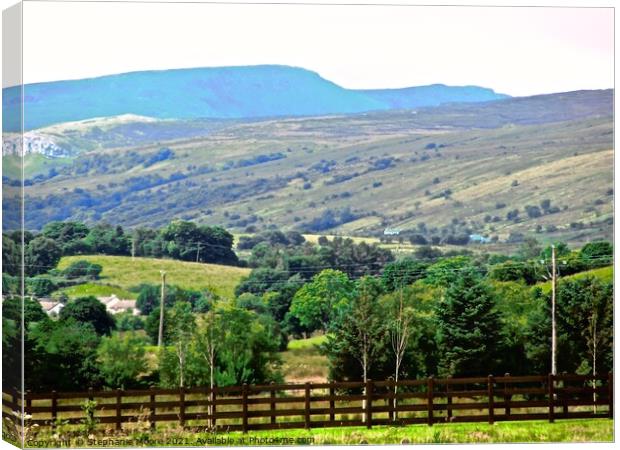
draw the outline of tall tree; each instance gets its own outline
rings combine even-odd
[[[111,331],[115,328],[115,323],[113,318],[107,311],[105,305],[99,301],[96,297],[90,296],[86,297],[81,297],[69,302],[60,312],[59,317],[62,320],[74,319],[78,322],[91,324],[98,335],[110,335]]]
[[[436,311],[438,344],[440,353],[439,372],[441,376],[458,376],[479,375],[491,373],[496,367],[497,350],[500,344],[500,318],[495,308],[494,298],[487,286],[480,277],[474,268],[466,268],[456,275],[446,291],[443,299],[438,303]]]
[[[311,330],[320,329],[324,331],[328,330],[332,321],[336,320],[348,308],[354,289],[354,284],[345,273],[331,269],[327,269],[314,276],[311,282],[304,285],[297,291],[292,301],[290,311],[292,315],[298,318],[302,325]]]

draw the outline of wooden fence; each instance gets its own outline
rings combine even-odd
[[[78,424],[85,419],[84,402],[90,399],[97,403],[92,414],[99,426],[120,430],[132,423],[142,422],[154,429],[157,423],[176,422],[184,427],[217,429],[235,431],[356,426],[423,424],[458,422],[489,422],[544,419],[552,422],[557,419],[580,418],[613,418],[613,378],[611,373],[604,376],[557,375],[539,376],[512,376],[403,380],[396,383],[390,380],[382,381],[255,385],[209,388],[89,391],[66,393],[26,393],[23,397],[17,392],[2,393],[3,416],[13,411],[21,411],[32,416],[29,423],[52,427],[59,423]]]

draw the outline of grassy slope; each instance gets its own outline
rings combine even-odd
[[[564,277],[562,278],[577,279],[582,278],[590,276],[597,278],[604,282],[613,282],[613,266],[608,266],[578,273],[576,274]],[[539,283],[535,286],[539,286],[545,292],[549,292],[551,289],[551,282],[546,282],[544,283]]]
[[[229,298],[233,296],[234,289],[242,277],[246,276],[250,270],[242,268],[211,264],[205,264],[171,260],[147,258],[135,258],[135,262],[129,257],[93,255],[89,256],[81,256],[62,257],[58,267],[63,269],[76,260],[86,260],[103,266],[100,282],[117,286],[125,290],[143,283],[151,283],[156,284],[160,283],[160,270],[166,271],[168,284],[173,284],[184,288],[199,289],[207,288],[221,296]]]
[[[103,213],[101,219],[131,225],[161,225],[175,217],[222,225],[241,233],[245,226],[236,224],[236,215],[243,219],[255,214],[260,220],[254,225],[261,229],[273,224],[289,229],[311,220],[327,209],[339,210],[348,206],[363,217],[328,232],[356,236],[377,235],[387,226],[411,230],[424,222],[428,228],[449,226],[455,218],[477,232],[486,232],[503,240],[512,232],[534,234],[536,225],[559,227],[557,232],[537,234],[538,238],[581,242],[598,237],[610,237],[611,226],[599,222],[612,217],[612,197],[605,194],[612,186],[612,124],[609,118],[591,118],[578,121],[536,125],[505,126],[493,129],[441,128],[424,128],[403,116],[386,114],[383,118],[358,116],[278,120],[237,125],[217,131],[209,137],[166,143],[175,151],[175,158],[146,168],[137,166],[125,172],[101,174],[93,172],[81,177],[59,177],[28,189],[28,194],[38,197],[50,194],[62,196],[78,187],[106,197],[122,191],[128,178],[156,174],[166,177],[180,171],[187,174],[189,182],[171,183],[140,191],[140,195],[123,194],[123,204]],[[222,170],[223,164],[279,151],[287,158],[256,165]],[[523,212],[525,205],[536,205],[548,198],[562,211],[529,220]],[[164,144],[157,144],[128,149],[101,150],[120,162],[131,149],[150,154]],[[391,168],[367,172],[377,160],[386,157],[398,158]],[[334,160],[335,164],[327,174],[310,168],[321,160]],[[506,220],[507,210],[520,208],[523,220],[517,224]],[[217,172],[205,173],[186,172],[189,166],[214,168]],[[349,176],[357,172],[364,174],[339,183],[327,183],[336,176]],[[568,227],[571,222],[595,225],[580,231]],[[452,199],[432,198],[446,189],[452,190]],[[484,223],[487,214],[501,217],[498,223]],[[307,190],[298,174],[302,173],[313,186]],[[438,151],[425,149],[430,144],[443,145]],[[499,211],[494,206],[499,202],[508,205]]]
[[[83,284],[62,289],[61,291],[65,293],[69,298],[73,298],[85,296],[94,296],[98,297],[115,295],[119,298],[124,299],[133,299],[137,298],[137,294],[113,285],[108,285],[92,283]]]

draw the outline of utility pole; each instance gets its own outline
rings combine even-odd
[[[201,244],[199,242],[197,245],[197,249],[196,262],[199,262],[199,257]]]
[[[165,287],[166,271],[160,271],[161,277],[161,290],[160,313],[159,329],[158,338],[158,347],[161,347],[163,344],[163,327],[164,317],[165,295]]]
[[[552,298],[551,313],[552,319],[552,354],[551,369],[552,375],[556,375],[556,276],[557,272],[556,263],[556,252],[555,245],[551,244],[552,260],[552,272],[551,276],[552,290]]]
[[[135,259],[135,249],[136,251],[135,244],[135,236],[132,236],[132,242],[131,253],[132,261],[136,260]]]

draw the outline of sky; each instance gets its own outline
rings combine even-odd
[[[24,7],[24,83],[91,77],[124,72],[175,68],[265,64],[282,64],[307,68],[346,88],[391,88],[438,83],[453,85],[479,85],[514,96],[613,87],[614,53],[613,8],[547,8],[386,6],[183,4],[27,2]]]

